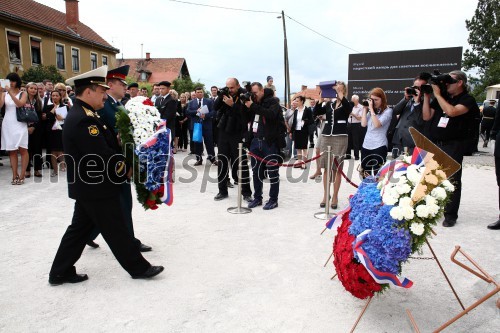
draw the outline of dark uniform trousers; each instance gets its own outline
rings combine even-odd
[[[275,165],[266,164],[254,158],[251,158],[251,162],[253,173],[254,195],[254,199],[262,199],[263,191],[263,181],[265,178],[265,171],[267,170],[268,177],[270,181],[270,190],[269,195],[270,199],[277,201],[279,193],[279,166]],[[251,143],[250,150],[253,154],[268,161],[276,163],[282,163],[283,160],[279,154],[279,150],[275,144],[269,144],[265,139],[254,138]]]
[[[219,192],[223,194],[227,194],[227,182],[229,178],[229,172],[231,172],[233,178],[239,183],[238,174],[237,172],[240,161],[238,158],[239,154],[238,145],[241,141],[241,135],[235,134],[229,134],[220,130],[219,134],[218,147],[218,153],[217,157],[219,162],[218,171],[218,182]],[[243,151],[242,158],[242,177],[241,181],[242,187],[242,196],[252,196],[250,185],[248,162],[247,154]]]
[[[448,179],[455,187],[455,191],[451,195],[449,203],[446,205],[444,213],[445,218],[450,218],[456,220],[458,217],[458,212],[460,204],[462,183],[461,184],[462,172],[462,167],[460,170]],[[467,141],[455,140],[441,142],[439,141],[436,142],[437,146],[462,166],[465,145]]]
[[[120,186],[120,194],[119,194],[121,206],[123,214],[125,220],[125,224],[134,242],[138,248],[141,244],[141,241],[135,237],[132,215],[133,199],[132,200],[131,184],[128,182],[123,182]],[[100,229],[96,226],[93,230],[90,237],[91,240],[95,240],[100,233]]]
[[[125,220],[121,206],[120,197],[101,198],[92,200],[76,200],[72,222],[65,232],[51,268],[50,276],[66,276],[74,274],[75,270],[74,264],[78,261],[95,225],[99,228],[103,237],[121,266],[132,276],[143,274],[151,265],[141,254],[129,233],[125,224]]]

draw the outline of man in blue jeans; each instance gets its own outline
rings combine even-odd
[[[279,166],[275,164],[282,163],[282,158],[279,154],[280,150],[285,145],[284,132],[284,121],[278,98],[274,97],[274,91],[263,87],[261,83],[255,82],[251,85],[252,97],[245,102],[246,107],[249,109],[246,115],[252,135],[252,139],[250,147],[250,152],[260,158],[251,157],[251,162],[253,174],[254,194],[254,198],[247,207],[252,208],[262,205],[262,201],[264,172],[267,170],[267,175],[270,181],[270,190],[269,194],[270,198],[263,207],[264,210],[269,210],[278,207],[279,181]]]

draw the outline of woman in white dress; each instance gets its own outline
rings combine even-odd
[[[0,95],[0,107],[5,106],[5,116],[2,124],[1,139],[1,150],[5,150],[9,152],[9,156],[12,170],[12,185],[20,185],[24,184],[25,174],[29,160],[28,145],[28,130],[27,123],[17,121],[16,108],[24,106],[27,100],[27,92],[21,93],[20,90],[22,82],[21,79],[17,73],[11,73],[7,75],[6,79],[10,80],[10,86],[2,87],[2,92]],[[21,156],[21,174],[18,173],[18,151]]]

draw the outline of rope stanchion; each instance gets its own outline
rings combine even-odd
[[[330,198],[330,189],[331,169],[332,169],[331,164],[331,159],[332,153],[331,146],[327,146],[327,151],[326,170],[326,198]],[[327,201],[327,204],[325,204],[325,211],[323,212],[319,212],[314,214],[314,217],[320,219],[324,220],[328,220],[332,218],[335,214],[330,214],[329,210],[330,206]]]
[[[242,159],[243,144],[239,142],[239,154],[238,175],[238,185],[237,206],[235,207],[231,207],[227,209],[228,212],[234,214],[246,214],[252,212],[251,208],[242,207],[242,179],[243,157]]]

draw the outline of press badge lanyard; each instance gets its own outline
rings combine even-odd
[[[257,133],[258,129],[258,125],[260,117],[260,115],[256,114],[254,118],[254,121],[252,126],[253,132],[253,133]]]
[[[446,128],[448,124],[450,118],[448,117],[444,111],[443,112],[444,116],[441,117],[438,124],[438,127],[442,128]]]

